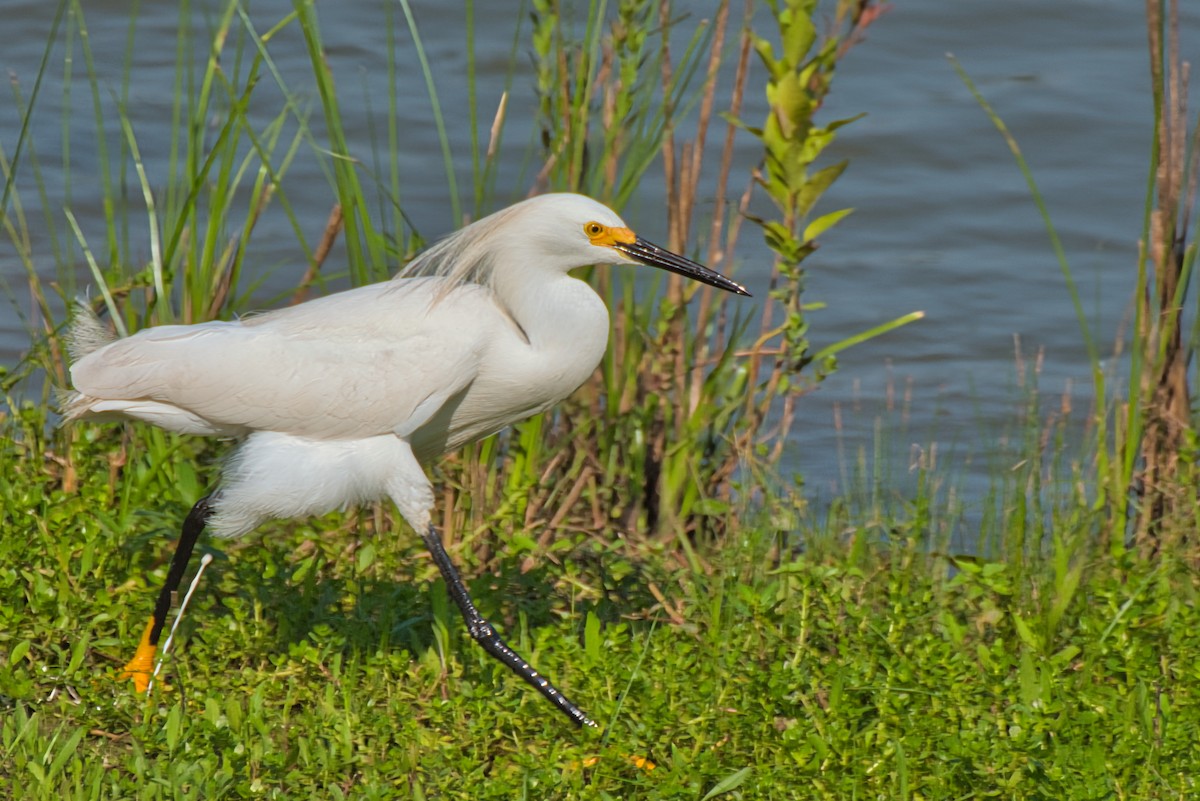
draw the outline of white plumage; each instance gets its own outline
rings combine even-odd
[[[70,373],[77,394],[67,402],[67,417],[132,418],[182,433],[239,437],[246,440],[224,473],[210,526],[223,537],[243,534],[267,517],[305,516],[382,498],[388,477],[426,484],[399,447],[382,448],[376,438],[388,437],[409,445],[418,461],[426,461],[543,410],[568,395],[592,373],[606,346],[608,318],[604,304],[586,284],[566,274],[567,269],[594,261],[629,261],[615,250],[591,245],[581,226],[589,221],[622,228],[621,220],[605,207],[577,195],[541,196],[469,226],[430,251],[454,274],[396,278],[237,321],[154,327],[97,348],[75,362]],[[535,213],[571,226],[521,225]],[[477,251],[472,259],[444,259],[449,250]],[[265,458],[271,448],[296,458]],[[551,248],[537,236],[557,232]],[[419,272],[426,262],[418,261],[409,272]]]
[[[414,530],[429,532],[434,492],[420,464],[548,408],[574,391],[596,368],[607,344],[608,313],[598,294],[567,271],[590,264],[642,263],[661,267],[743,295],[745,289],[706,268],[637,238],[609,208],[580,195],[552,194],[526,200],[470,225],[426,251],[397,278],[237,321],[152,327],[123,339],[106,340],[96,319],[81,313],[74,329],[71,376],[74,388],[64,403],[67,419],[133,419],[181,433],[233,437],[242,441],[223,470],[220,486],[200,520],[223,537],[245,534],[266,519],[314,515],[350,505],[391,497]]]

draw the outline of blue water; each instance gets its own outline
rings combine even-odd
[[[841,490],[858,450],[872,451],[880,418],[891,454],[885,467],[897,486],[905,482],[912,455],[937,450],[953,464],[968,495],[986,490],[987,463],[1024,402],[1017,380],[1017,343],[1028,364],[1041,353],[1039,383],[1050,407],[1067,391],[1080,421],[1091,403],[1089,369],[1078,322],[1038,212],[1006,146],[950,66],[945,54],[953,52],[1020,141],[1066,247],[1094,337],[1106,354],[1128,320],[1146,180],[1151,120],[1145,24],[1140,3],[1097,0],[970,2],[900,1],[873,26],[839,71],[826,119],[868,114],[842,131],[831,158],[850,158],[851,166],[829,194],[824,208],[855,207],[810,261],[809,299],[829,305],[812,317],[812,338],[823,345],[907,312],[923,309],[925,320],[842,354],[840,371],[802,401],[788,448],[788,466],[803,473],[815,498]],[[81,63],[72,88],[71,193],[56,167],[62,147],[62,45],[56,46],[29,139],[43,164],[47,216],[27,169],[17,183],[35,242],[35,267],[47,277],[55,274],[46,228],[65,226],[63,206],[68,203],[90,241],[100,243],[99,159]],[[386,115],[385,6],[374,2],[321,7],[322,30],[356,152],[370,154],[369,118]],[[398,85],[403,144],[401,204],[419,230],[430,238],[454,226],[429,100],[410,47],[404,47]],[[171,4],[145,4],[139,24],[128,110],[152,183],[160,186],[167,157],[177,13]],[[413,2],[458,157],[460,187],[470,186],[463,15],[451,2]],[[27,0],[0,0],[6,36],[0,64],[29,97],[50,29],[55,6]],[[505,3],[476,3],[481,136],[504,86],[516,15]],[[86,3],[87,22],[104,94],[119,95],[128,20],[126,3]],[[531,174],[523,165],[535,108],[528,72],[518,72],[513,87],[499,183],[513,198],[526,194]],[[305,266],[285,217],[264,217],[255,235],[251,261],[266,274],[263,294],[291,286]],[[0,305],[0,363],[12,364],[27,347],[26,321],[31,313],[21,266],[6,235],[0,238],[0,273],[15,299]],[[332,201],[325,181],[311,160],[295,165],[286,185],[311,244],[319,237]],[[648,237],[663,238],[662,192],[648,179],[626,209],[626,219]],[[748,226],[738,252],[737,275],[761,295],[771,257]],[[311,70],[294,26],[270,43],[276,67],[297,86]],[[10,93],[0,104],[0,145],[11,158],[19,131],[19,113]],[[1200,7],[1184,4],[1184,55],[1200,48]],[[278,94],[267,79],[255,93],[263,124],[278,106]],[[262,28],[287,11],[287,3],[257,3],[252,16]],[[743,168],[757,161],[753,141],[744,137],[737,154]],[[762,119],[764,102],[754,93],[744,113],[748,120]],[[136,178],[126,165],[132,203],[139,202]],[[715,163],[721,137],[712,135],[710,162]],[[300,99],[315,111],[320,104],[314,92]],[[119,122],[111,114],[104,123],[115,138]],[[146,239],[144,230],[129,230],[132,243]],[[149,243],[133,249],[148,258]],[[202,9],[197,24],[212,23]]]

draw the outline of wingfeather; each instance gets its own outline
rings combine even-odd
[[[475,378],[488,343],[479,333],[496,329],[487,325],[462,326],[461,321],[499,316],[484,287],[465,285],[454,289],[454,305],[431,303],[445,278],[427,278],[370,285],[240,321],[156,327],[96,349],[72,366],[72,380],[79,395],[70,414],[75,417],[108,412],[138,418],[139,403],[156,410],[153,423],[192,433],[197,432],[196,417],[210,424],[212,432],[237,434],[255,430],[275,431],[321,439],[357,438],[393,432],[404,436],[419,427]],[[163,407],[179,409],[179,424],[172,427]]]

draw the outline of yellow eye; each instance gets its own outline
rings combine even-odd
[[[637,241],[637,237],[630,229],[622,227],[612,227],[596,221],[590,221],[583,224],[584,232],[592,245],[600,247],[610,247],[620,249],[620,246],[631,246]]]

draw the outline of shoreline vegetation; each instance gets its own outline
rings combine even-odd
[[[405,216],[397,94],[377,99],[368,148],[348,139],[339,107],[351,101],[324,57],[318,7],[305,1],[264,29],[236,1],[180,10],[167,160],[148,166],[129,106],[139,19],[132,15],[124,52],[93,53],[83,3],[64,0],[54,10],[42,66],[10,83],[21,117],[62,116],[61,154],[27,136],[0,143],[2,241],[25,267],[30,356],[0,374],[5,400],[0,468],[0,785],[12,799],[303,798],[841,798],[1186,799],[1200,795],[1200,613],[1197,608],[1197,449],[1188,381],[1197,334],[1184,308],[1194,263],[1196,128],[1189,129],[1175,0],[1146,3],[1156,123],[1132,330],[1110,359],[1078,314],[1093,365],[1094,408],[1043,417],[1032,367],[1017,459],[996,463],[992,488],[966,533],[963,511],[933,455],[917,464],[915,490],[899,498],[860,464],[857,490],[818,515],[805,504],[802,477],[780,476],[780,457],[797,407],[853,345],[921,319],[906,311],[838,344],[816,345],[823,305],[805,296],[805,259],[849,211],[821,204],[846,165],[826,158],[827,147],[853,119],[828,121],[820,113],[838,68],[887,16],[875,0],[717,2],[703,19],[666,0],[630,0],[570,10],[556,0],[531,0],[515,26],[503,98],[476,97],[474,1],[464,0],[471,143],[465,154],[448,137],[417,11],[405,0],[383,7],[390,46],[379,62],[394,87],[400,48],[416,49],[455,219],[470,220],[504,203],[497,161],[512,93],[534,91],[538,109],[522,191],[578,190],[620,209],[647,180],[667,188],[667,246],[736,277],[738,241],[762,234],[776,259],[753,315],[672,278],[647,293],[616,272],[590,276],[612,311],[610,350],[591,381],[562,406],[444,460],[436,469],[442,532],[484,614],[598,720],[604,733],[578,732],[470,643],[421,544],[387,505],[269,526],[241,542],[201,540],[214,561],[182,621],[160,685],[146,698],[115,678],[138,638],[185,511],[213,486],[225,445],[136,426],[55,428],[53,387],[66,384],[65,311],[84,292],[117,332],[244,313],[261,279],[244,260],[264,214],[286,219],[307,267],[276,305],[320,294],[342,248],[349,282],[383,280],[426,244]],[[64,210],[47,208],[48,182],[69,175],[71,138],[80,128],[45,92],[48,78],[89,99],[101,173],[93,207],[104,223],[81,225],[68,188]],[[328,180],[328,220],[300,219],[289,200],[288,170],[300,159],[317,160]],[[273,39],[299,30],[312,67],[308,84],[288,85],[273,61]],[[1074,297],[1072,272],[1016,140],[976,91],[1027,178]],[[734,137],[758,141],[763,159],[749,175],[734,169]],[[104,85],[95,66],[101,57],[125,64],[119,86]],[[743,98],[765,92],[769,115],[745,120]]]

